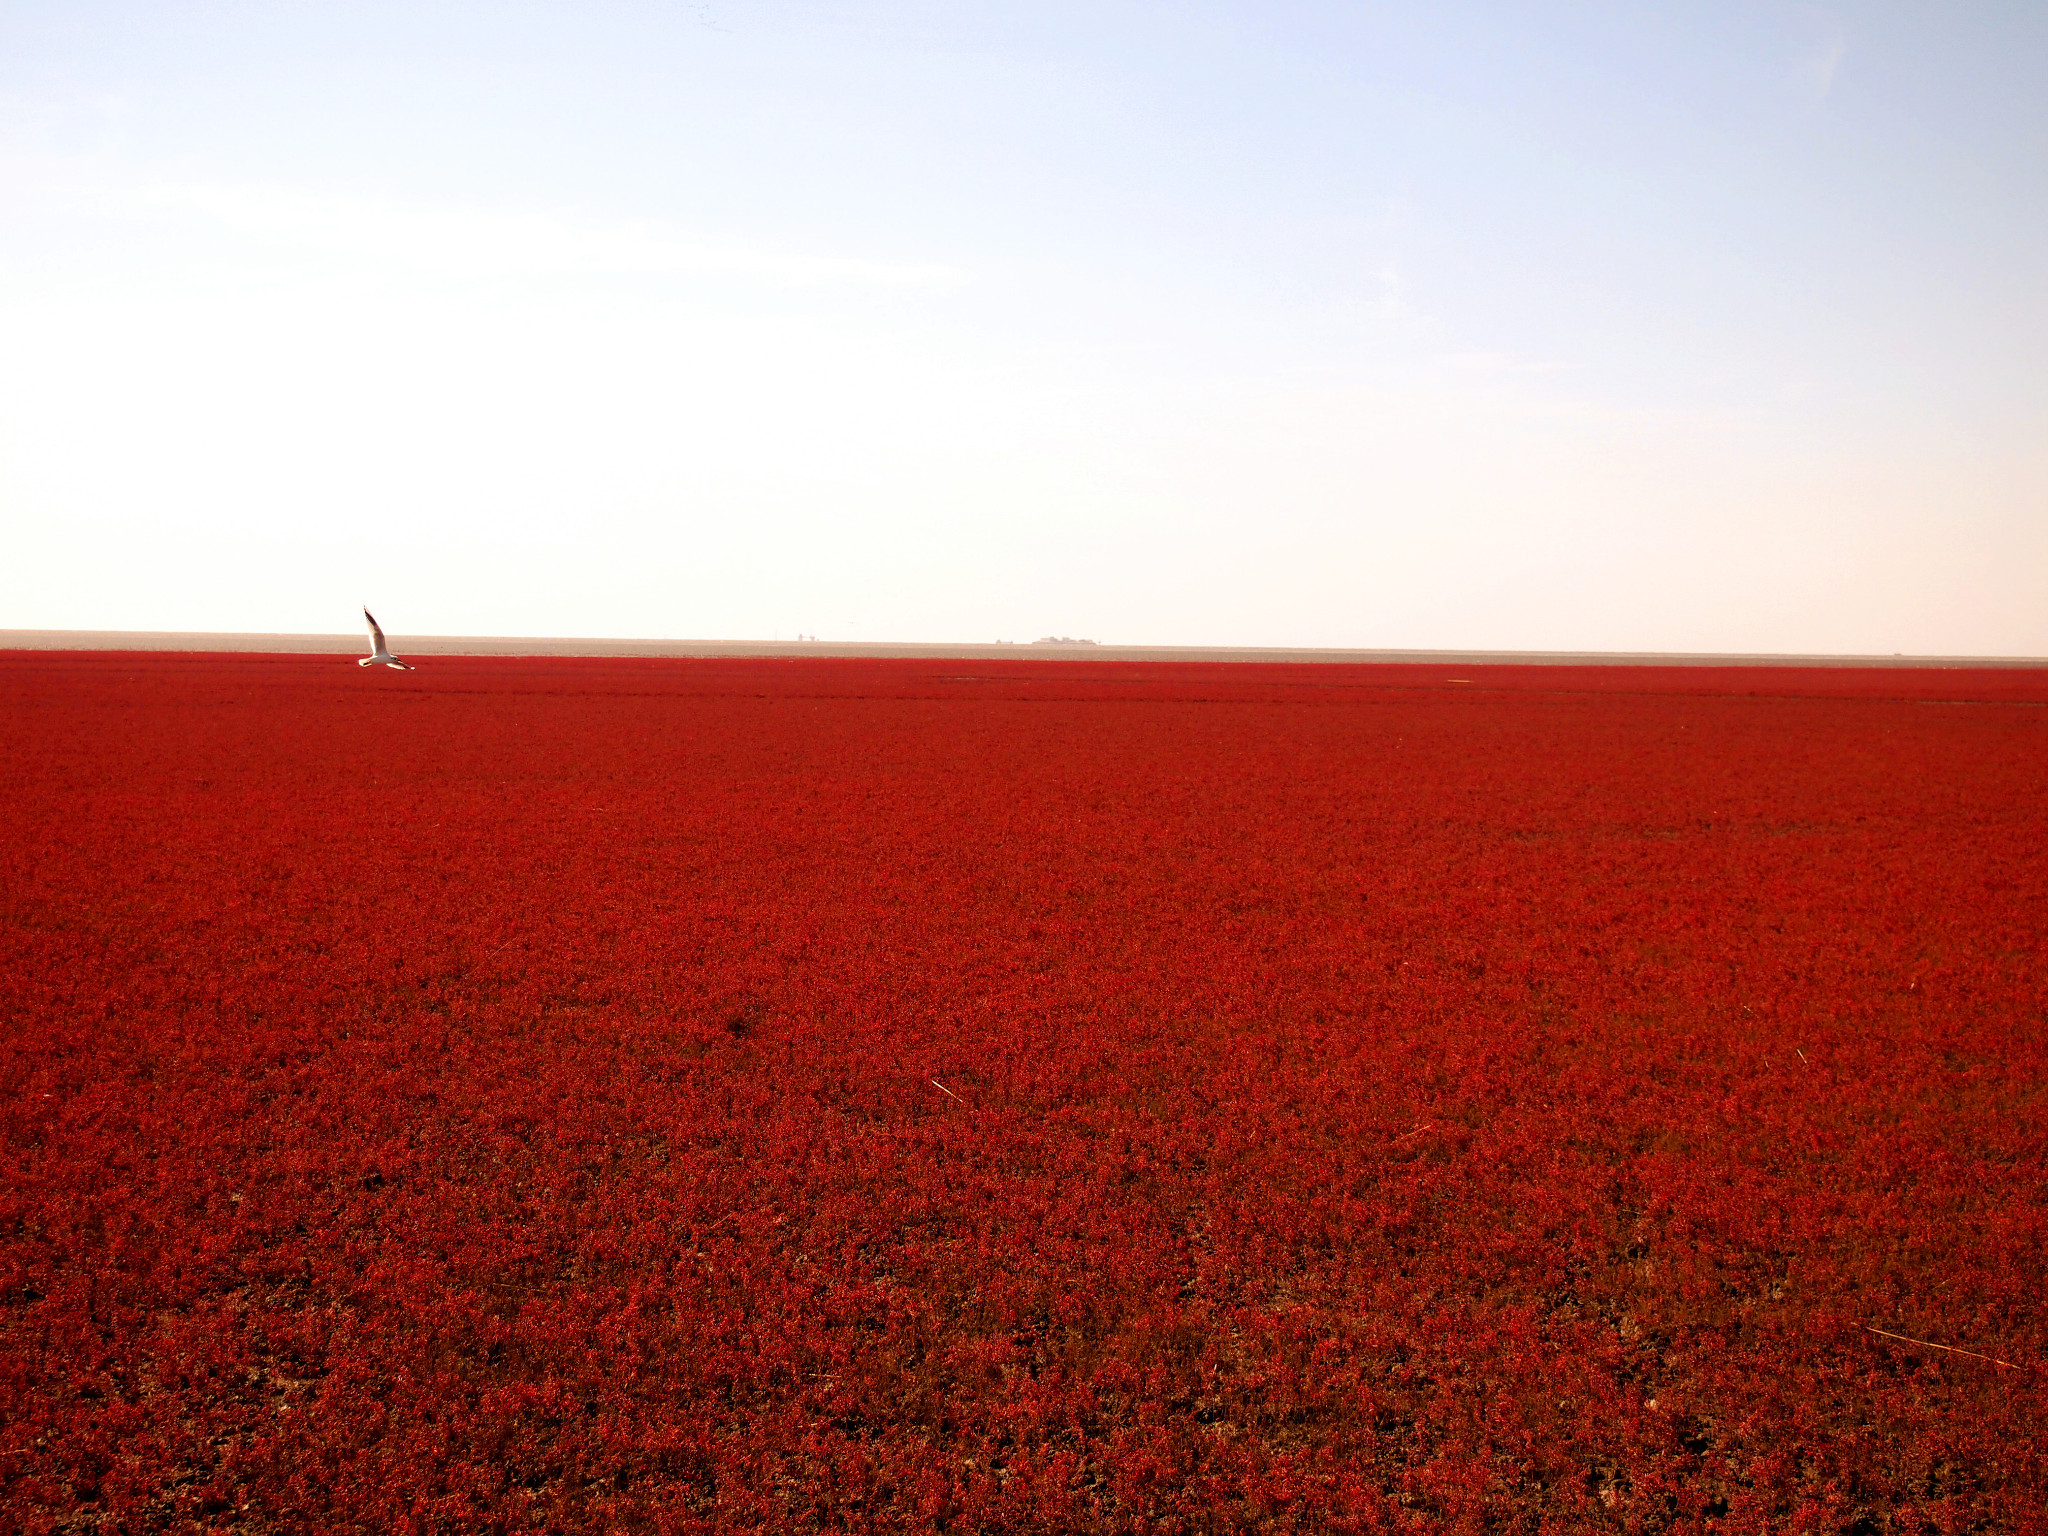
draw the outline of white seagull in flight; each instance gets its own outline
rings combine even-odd
[[[372,654],[359,660],[359,666],[383,665],[403,670],[413,670],[410,666],[394,657],[388,648],[383,631],[365,606],[364,613],[372,646]]]

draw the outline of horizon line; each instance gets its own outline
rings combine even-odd
[[[391,644],[422,656],[652,658],[698,659],[751,657],[1023,659],[1362,664],[1592,665],[2048,669],[2048,657],[1834,653],[1586,651],[1129,644],[1087,641],[920,642],[503,636],[394,635]],[[323,633],[0,629],[0,650],[53,651],[157,651],[178,653],[352,654],[366,649],[362,635]]]

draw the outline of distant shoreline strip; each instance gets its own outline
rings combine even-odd
[[[920,658],[974,660],[1046,658],[1068,660],[1279,663],[1492,665],[2045,669],[2048,657],[1917,656],[1429,650],[1008,643],[999,644],[877,643],[814,641],[643,640],[584,638],[394,636],[393,648],[422,656],[680,658]],[[309,654],[353,654],[366,649],[361,635],[41,630],[0,630],[0,650]]]

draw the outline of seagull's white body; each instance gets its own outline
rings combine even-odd
[[[359,666],[383,665],[403,670],[412,670],[410,666],[394,657],[388,648],[383,632],[366,607],[364,613],[372,646],[371,655],[359,659]]]

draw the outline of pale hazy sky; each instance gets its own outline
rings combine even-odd
[[[392,632],[980,641],[1058,633],[1137,643],[2048,654],[2048,4],[1403,4],[722,0],[444,3],[0,2],[0,626],[343,631],[366,600]]]

